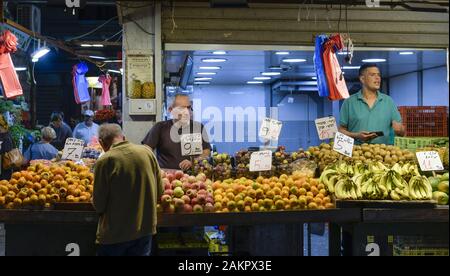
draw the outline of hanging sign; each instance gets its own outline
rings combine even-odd
[[[281,121],[276,120],[269,118],[265,118],[262,122],[262,123],[259,134],[260,137],[267,140],[278,140],[280,133],[281,133],[282,123]]]
[[[202,137],[201,133],[195,133],[193,134],[187,134],[181,135],[181,148],[182,156],[186,156],[201,155],[203,152],[202,141]]]
[[[334,138],[336,134],[338,131],[335,118],[332,116],[329,117],[319,118],[315,120],[315,123],[318,135],[320,140],[330,139]]]

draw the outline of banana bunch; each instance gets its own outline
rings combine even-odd
[[[360,177],[363,179],[357,180],[360,185],[361,192],[364,198],[367,199],[371,199],[376,200],[381,199],[385,199],[389,196],[389,192],[386,186],[382,184],[381,180],[383,176],[383,174],[381,173],[369,172],[365,174]]]
[[[353,165],[354,176],[361,175],[365,173],[369,170],[369,165],[366,163],[358,162]]]
[[[347,164],[347,162],[343,161],[338,161],[335,166],[338,173],[343,175],[347,175],[351,177],[354,175],[354,169],[352,165]]]
[[[401,165],[397,163],[392,166],[391,170],[393,170],[400,174],[408,183],[412,177],[416,176],[420,176],[420,173],[418,167],[415,163],[414,163],[409,162],[402,165]]]
[[[334,193],[335,191],[335,189],[334,188],[339,179],[340,175],[337,171],[331,168],[329,168],[324,170],[319,179],[320,183],[323,183],[327,188],[330,193]]]
[[[335,195],[337,199],[357,200],[362,198],[362,195],[360,187],[349,177],[343,177],[337,181],[335,188]]]
[[[382,176],[380,184],[384,186],[385,186],[388,191],[389,195],[392,200],[406,200],[410,199],[409,194],[409,186],[408,184],[400,174],[400,173],[395,170],[392,169],[388,171]]]
[[[428,179],[424,176],[414,176],[410,179],[409,184],[409,194],[411,199],[414,200],[428,200],[432,198],[432,188],[430,183]]]

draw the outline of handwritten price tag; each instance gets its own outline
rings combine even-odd
[[[438,152],[434,151],[429,151],[425,152],[416,152],[416,154],[420,167],[422,171],[439,171],[444,169],[439,155]]]
[[[270,151],[259,151],[251,154],[250,161],[250,170],[251,172],[260,171],[268,171],[272,169],[272,152]]]
[[[198,155],[202,154],[203,150],[202,143],[202,135],[199,133],[196,133],[192,134],[187,134],[181,135],[181,148],[182,156],[189,156]]]
[[[334,141],[333,150],[346,156],[351,157],[352,157],[353,146],[354,144],[354,139],[339,132],[336,132],[336,133]]]
[[[84,141],[79,139],[72,138],[68,138],[65,143],[64,149],[63,150],[62,159],[65,160],[69,160],[78,161],[81,159],[84,147]]]
[[[282,123],[281,121],[276,120],[268,118],[265,118],[262,122],[262,123],[259,134],[260,137],[267,140],[278,140],[280,133],[281,133]]]
[[[335,135],[338,131],[335,118],[331,116],[329,117],[319,118],[315,120],[316,127],[318,134],[320,140],[330,139],[335,137]]]

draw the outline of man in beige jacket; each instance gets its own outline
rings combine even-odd
[[[148,256],[151,252],[152,235],[156,234],[157,214],[156,206],[157,200],[163,193],[163,189],[159,166],[151,149],[143,145],[136,145],[126,141],[119,124],[105,124],[99,128],[99,141],[106,153],[98,160],[95,166],[94,194],[93,201],[96,210],[100,216],[97,233],[98,256]]]

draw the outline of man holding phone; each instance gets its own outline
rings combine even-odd
[[[401,117],[396,105],[391,97],[380,92],[381,82],[381,74],[377,64],[363,64],[359,70],[359,78],[362,85],[362,90],[345,100],[341,108],[340,115],[339,131],[342,133],[355,139],[355,143],[390,144],[394,144],[394,135],[404,136],[405,132],[404,126],[401,123]]]

